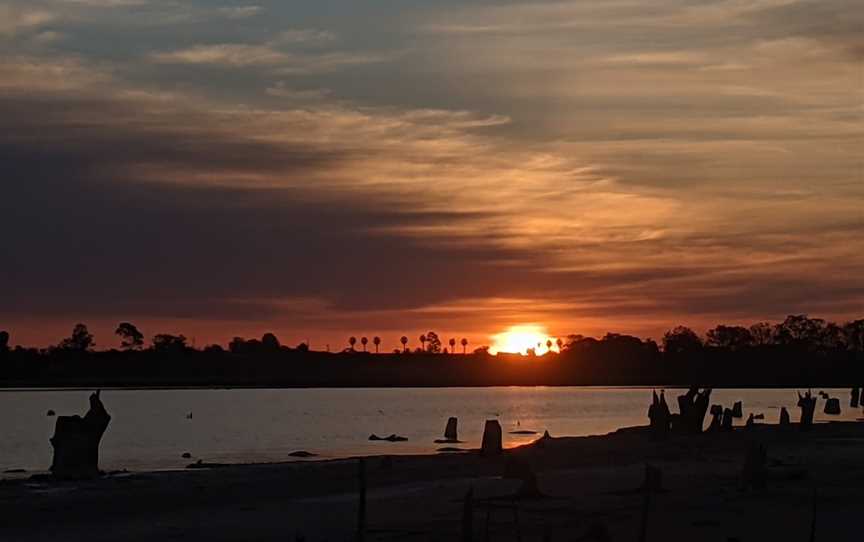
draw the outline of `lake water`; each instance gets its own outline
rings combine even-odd
[[[652,390],[640,388],[547,387],[501,387],[497,388],[360,389],[102,390],[102,400],[113,417],[100,447],[102,469],[156,470],[181,468],[198,458],[209,462],[262,462],[291,460],[290,453],[302,449],[319,455],[318,459],[360,455],[432,453],[440,446],[432,442],[442,437],[448,416],[458,416],[462,447],[479,447],[484,420],[498,418],[505,432],[505,447],[531,442],[537,436],[508,434],[515,430],[549,431],[553,436],[576,436],[604,434],[626,426],[645,425]],[[49,442],[57,418],[45,415],[50,408],[60,415],[85,414],[90,391],[72,390],[0,391],[0,473],[8,469],[47,470],[53,452]],[[787,406],[794,421],[798,415],[795,390],[747,390],[714,390],[711,401],[731,407],[732,401],[743,400],[745,420],[749,412],[764,413],[767,423],[777,423],[780,406]],[[817,420],[838,419],[853,420],[861,416],[861,410],[849,408],[849,389],[824,390],[841,399],[842,416],[824,416],[822,399],[817,408]],[[371,432],[385,437],[393,432],[410,440],[397,443],[368,441]],[[670,407],[677,412],[675,397],[681,390],[668,391]],[[185,452],[192,453],[193,460],[180,457]]]

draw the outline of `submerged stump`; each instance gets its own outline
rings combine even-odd
[[[458,435],[457,431],[458,419],[455,417],[450,417],[448,420],[444,435],[445,439],[456,441],[458,440]]]
[[[444,434],[444,438],[435,440],[435,443],[459,443],[458,436],[458,419],[455,417],[450,417],[447,423]]]
[[[61,416],[57,418],[54,435],[50,440],[54,450],[52,465],[50,469],[55,477],[76,479],[94,477],[99,475],[99,444],[111,418],[100,399],[100,392],[98,391],[89,396],[90,408],[83,418],[79,416]]]
[[[828,415],[840,415],[841,411],[840,402],[838,398],[831,398],[829,397],[826,401],[824,409],[824,413]]]

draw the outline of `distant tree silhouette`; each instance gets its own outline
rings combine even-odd
[[[847,344],[844,329],[833,322],[827,322],[822,330],[820,339],[817,348],[821,351],[836,351],[846,349]]]
[[[207,346],[203,350],[203,352],[213,355],[221,355],[225,353],[225,349],[221,345],[217,344],[212,344]]]
[[[698,351],[703,347],[703,343],[697,334],[689,328],[684,326],[678,326],[664,333],[663,342],[663,348],[665,353],[676,355],[682,355],[691,354]]]
[[[709,330],[706,335],[706,344],[713,347],[729,349],[730,350],[739,350],[753,345],[753,336],[748,328],[740,326],[733,326],[719,325],[714,328]]]
[[[58,347],[61,350],[83,353],[88,351],[95,346],[94,338],[85,324],[79,323],[74,326],[71,336],[62,340]]]
[[[140,332],[136,326],[128,322],[121,322],[118,326],[114,333],[121,338],[121,348],[128,350],[133,350],[140,349],[144,343],[144,335]]]
[[[563,349],[569,350],[573,348],[585,339],[584,335],[578,334],[570,334],[566,336],[566,341],[563,345]]]
[[[221,385],[318,386],[553,385],[637,385],[692,382],[719,387],[758,386],[807,387],[836,387],[864,382],[864,319],[837,324],[804,315],[791,315],[778,324],[758,323],[750,327],[722,324],[707,331],[703,340],[687,327],[678,327],[665,334],[661,350],[654,340],[610,332],[600,339],[575,335],[543,340],[548,350],[558,344],[560,354],[543,359],[543,363],[513,363],[519,354],[489,355],[489,346],[476,347],[470,363],[461,362],[453,355],[455,342],[447,338],[446,356],[430,356],[441,347],[439,335],[430,331],[416,352],[427,356],[410,356],[408,337],[401,337],[400,363],[383,363],[364,354],[334,356],[329,352],[311,352],[306,343],[292,349],[280,346],[276,337],[266,333],[260,340],[235,337],[228,346],[230,355],[215,344],[200,350],[188,346],[183,335],[154,335],[151,348],[120,353],[115,349],[95,351],[92,336],[82,323],[56,348],[44,350],[20,346],[8,351],[9,334],[0,331],[0,370],[0,382],[9,386],[62,386]],[[464,338],[458,342],[467,353],[468,340]],[[378,337],[373,338],[376,353],[380,351]]]
[[[421,343],[421,350],[425,352],[426,350],[425,344],[427,340],[427,338],[425,334],[421,334],[423,335],[420,335],[419,340]]]
[[[772,325],[766,322],[761,322],[751,325],[749,329],[753,346],[766,346],[774,344],[774,329]]]
[[[848,350],[861,352],[864,351],[864,319],[860,319],[844,324],[843,329],[844,340]]]
[[[363,336],[360,341],[363,347],[363,351],[366,352],[367,350],[367,346],[368,342],[369,342],[367,337]]]
[[[184,335],[161,334],[153,335],[152,342],[154,351],[163,354],[176,354],[184,352],[187,348],[187,339]]]
[[[551,351],[553,343],[551,339],[547,339],[546,343],[547,351]]]
[[[281,348],[281,344],[277,337],[272,333],[265,333],[262,337],[261,341],[262,347],[265,351],[272,352],[278,352]]]
[[[373,338],[373,343],[375,347],[375,351],[377,355],[379,352],[379,347],[381,343],[381,341],[380,337],[376,336],[374,337]]]
[[[790,346],[815,345],[820,344],[825,326],[825,321],[821,319],[812,319],[802,314],[797,315],[790,315],[781,323],[775,326],[774,335],[775,341],[779,344]]]
[[[560,337],[556,339],[556,344],[558,348],[559,352],[562,352],[564,348],[564,343],[563,341]]]
[[[228,348],[231,353],[236,354],[240,354],[244,353],[246,341],[241,337],[234,337],[229,343]]]
[[[429,352],[434,353],[440,353],[442,344],[438,335],[435,332],[431,331],[426,333],[426,341],[430,345],[425,349]]]
[[[449,339],[448,343],[450,346],[449,352],[455,352],[456,340],[455,338],[450,338],[452,339]]]
[[[357,342],[357,341],[356,337],[352,336],[350,337],[349,338],[349,344],[350,350],[353,352],[355,350],[355,346]]]

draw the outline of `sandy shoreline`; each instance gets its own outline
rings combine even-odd
[[[514,495],[522,482],[501,477],[515,462],[531,464],[545,498],[521,499],[491,512],[490,535],[492,540],[515,540],[514,507],[523,540],[575,540],[601,524],[614,540],[635,540],[643,514],[644,494],[636,489],[643,483],[645,462],[662,468],[664,491],[653,496],[648,511],[648,540],[776,540],[808,540],[813,511],[814,488],[817,492],[817,540],[857,540],[862,530],[857,517],[864,500],[864,423],[839,422],[816,425],[809,434],[768,425],[726,434],[673,437],[663,442],[654,442],[643,428],[632,428],[597,437],[567,437],[509,450],[499,457],[485,458],[476,453],[370,457],[365,459],[368,484],[368,540],[459,540],[464,494],[473,486],[477,503],[474,514],[475,540],[484,540],[488,499]],[[299,534],[309,541],[353,540],[357,514],[358,460],[338,459],[115,475],[87,482],[4,481],[0,486],[0,540],[293,540]],[[763,490],[741,490],[740,481],[745,454],[753,441],[765,444],[769,459],[768,485]]]

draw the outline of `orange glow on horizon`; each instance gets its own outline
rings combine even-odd
[[[555,337],[549,336],[547,330],[544,326],[536,324],[523,324],[509,327],[508,329],[491,337],[492,343],[490,350],[491,354],[504,353],[515,353],[526,354],[529,349],[533,348],[538,356],[551,351],[556,353],[558,349]],[[551,340],[551,349],[546,345]]]

